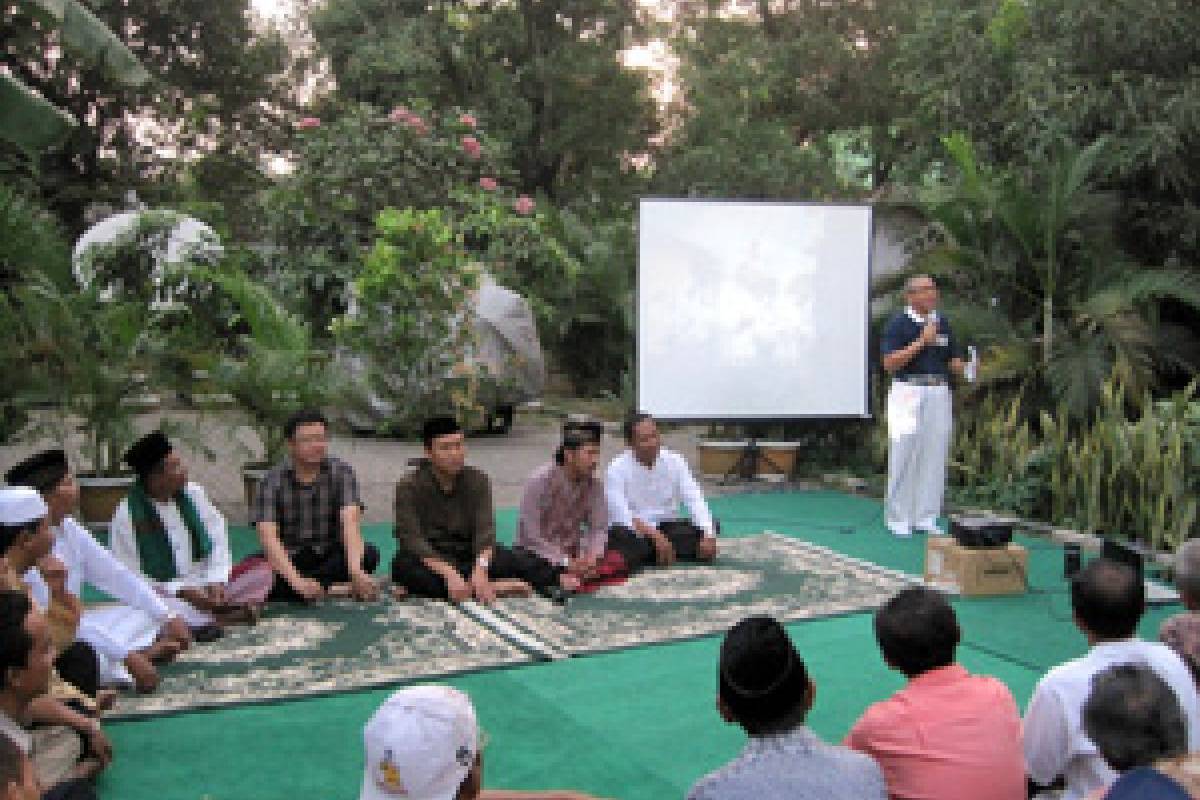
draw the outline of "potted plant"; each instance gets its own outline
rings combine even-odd
[[[330,361],[314,351],[308,326],[288,310],[264,287],[237,269],[205,271],[204,277],[233,301],[236,311],[233,323],[237,332],[226,351],[217,358],[211,369],[210,378],[214,387],[233,398],[237,406],[245,412],[262,445],[262,458],[243,467],[247,505],[252,505],[258,484],[266,470],[280,461],[284,452],[284,423],[289,415],[303,408],[321,408],[335,397],[335,386]]]
[[[77,471],[81,489],[81,518],[90,524],[107,524],[133,478],[121,470],[121,456],[137,436],[133,422],[138,410],[129,400],[143,390],[143,382],[157,374],[164,348],[155,313],[134,300],[104,299],[97,285],[81,288],[61,286],[38,272],[14,291],[8,311],[11,323],[18,329],[9,331],[32,387],[53,402],[51,413],[32,432],[51,432],[65,444],[73,431],[83,433],[82,462],[88,468]]]

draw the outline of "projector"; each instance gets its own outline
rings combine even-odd
[[[1012,529],[1011,525],[993,517],[979,516],[975,517],[954,515],[950,517],[950,532],[956,543],[965,548],[1001,548],[1007,546],[1012,538]]]

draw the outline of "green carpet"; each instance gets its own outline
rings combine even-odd
[[[485,754],[487,786],[541,788],[568,786],[604,796],[648,800],[682,796],[696,778],[732,757],[745,741],[742,732],[721,722],[715,711],[715,663],[720,637],[713,637],[464,675],[448,681],[471,694],[492,741]],[[109,725],[118,756],[99,784],[102,797],[123,800],[273,798],[351,799],[357,797],[362,761],[361,726],[390,690],[369,691]],[[1037,540],[1029,542],[1031,594],[1008,598],[957,599],[955,603],[966,640],[959,659],[969,670],[995,675],[1006,683],[1023,706],[1045,667],[1084,652],[1085,642],[1072,626],[1061,571],[1061,551]],[[712,505],[728,537],[772,529],[895,569],[918,573],[923,565],[923,540],[896,540],[884,533],[878,501],[830,492],[790,492],[717,498]],[[869,614],[861,613],[789,625],[817,685],[817,700],[809,722],[821,736],[839,739],[866,706],[900,687],[901,680],[883,665],[874,642]],[[501,540],[511,541],[516,513],[507,509],[497,514]],[[391,553],[387,526],[369,526],[367,537]],[[1159,620],[1176,609],[1158,609],[1144,620],[1143,635],[1154,636]],[[248,530],[235,534],[234,549],[240,555],[255,546]]]

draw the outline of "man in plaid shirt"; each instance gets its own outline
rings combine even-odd
[[[251,514],[267,560],[277,577],[268,599],[313,602],[330,593],[350,592],[358,600],[374,600],[379,590],[371,575],[380,560],[377,548],[363,540],[360,528],[360,516],[363,506],[352,466],[328,454],[327,421],[319,411],[305,410],[292,415],[284,425],[289,454],[282,463],[270,470],[261,484]]]

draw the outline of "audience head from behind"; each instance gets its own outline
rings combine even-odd
[[[422,435],[426,457],[435,473],[447,479],[452,479],[462,472],[466,463],[465,433],[454,416],[444,415],[430,418],[423,423]]]
[[[566,469],[574,479],[583,480],[593,474],[599,459],[603,428],[600,422],[586,417],[572,417],[564,423],[562,431],[562,442],[555,454],[555,462]]]
[[[53,538],[48,521],[48,506],[38,490],[28,487],[0,488],[0,554],[6,558],[11,569],[23,571],[49,553],[53,545]]]
[[[1174,568],[1174,581],[1182,602],[1189,611],[1200,611],[1200,538],[1191,538],[1182,543],[1175,553]]]
[[[465,693],[451,687],[439,685],[420,685],[399,690],[391,695],[372,716],[363,730],[366,758],[360,800],[390,800],[401,797],[411,800],[473,800],[480,795],[482,784],[482,743],[474,708]]]
[[[874,620],[875,635],[885,662],[910,679],[932,670],[953,665],[961,635],[955,612],[943,594],[927,587],[910,587],[899,592],[885,603],[876,614]]]
[[[1145,609],[1144,586],[1136,570],[1127,564],[1105,558],[1096,558],[1087,563],[1072,581],[1070,589],[1071,604],[1075,622],[1091,643],[1132,638]]]
[[[1162,759],[1186,754],[1188,750],[1187,723],[1183,709],[1172,689],[1149,666],[1138,664],[1117,664],[1094,676],[1090,695],[1084,705],[1082,718],[1085,731],[1113,771],[1122,772],[1141,766],[1150,766]]]
[[[725,636],[719,655],[718,710],[724,720],[740,725],[750,736],[764,736],[785,733],[801,726],[815,698],[815,687],[809,678],[805,664],[782,625],[774,619],[766,616],[754,616],[741,620]]]
[[[0,800],[37,800],[41,795],[32,761],[7,735],[0,733]]]
[[[55,520],[73,512],[79,503],[79,488],[71,472],[65,450],[51,449],[34,454],[10,468],[5,475],[6,482],[13,487],[32,487],[42,494]]]
[[[0,590],[0,696],[14,697],[24,704],[48,691],[53,654],[49,628],[45,617],[34,609],[31,602],[24,592]]]
[[[302,409],[291,414],[285,422],[283,431],[289,454],[294,464],[303,468],[312,468],[320,465],[328,454],[328,421],[322,412],[316,409]]]
[[[625,418],[622,428],[625,441],[638,461],[646,465],[653,465],[657,458],[661,445],[661,437],[655,419],[648,413],[641,411],[632,411]]]
[[[1174,565],[1174,581],[1186,610],[1176,614],[1164,621],[1160,628],[1159,638],[1182,658],[1189,668],[1196,682],[1200,687],[1200,539],[1188,539],[1176,550]]]

